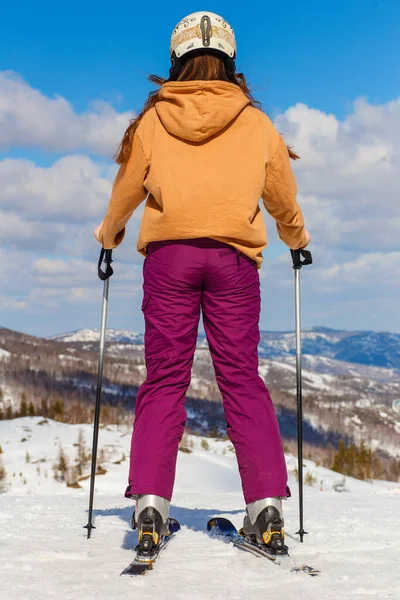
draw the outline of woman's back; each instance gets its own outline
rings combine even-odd
[[[229,73],[225,63],[215,56],[206,54],[188,58],[176,81],[153,80],[163,84],[160,90],[151,93],[143,111],[127,130],[118,157],[122,166],[115,182],[108,212],[103,225],[103,247],[113,248],[122,241],[125,224],[138,205],[147,197],[146,205],[137,242],[137,250],[145,256],[148,243],[162,240],[207,237],[228,243],[255,261],[259,269],[263,261],[262,252],[267,244],[266,228],[259,203],[261,197],[266,209],[276,221],[280,237],[292,249],[303,247],[308,242],[301,212],[296,200],[296,184],[290,166],[290,152],[267,116],[258,108],[249,91],[243,75]]]
[[[236,85],[225,82],[211,81],[177,82],[165,84],[160,93],[160,101],[145,116],[136,132],[141,142],[145,158],[150,166],[144,184],[149,193],[138,241],[138,248],[143,249],[153,239],[179,239],[187,237],[209,237],[234,240],[239,249],[251,245],[254,252],[252,259],[265,247],[265,227],[258,203],[265,187],[265,168],[279,143],[279,136],[267,117],[259,110],[250,106],[250,102]]]

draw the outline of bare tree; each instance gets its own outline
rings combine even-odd
[[[2,493],[6,490],[7,486],[6,481],[7,477],[7,473],[4,464],[2,455],[0,455],[0,493]]]

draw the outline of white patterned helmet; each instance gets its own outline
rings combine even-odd
[[[200,11],[189,15],[180,21],[175,28],[171,36],[170,53],[172,62],[182,59],[183,56],[195,51],[203,51],[213,53],[222,54],[225,59],[235,60],[236,56],[236,44],[234,32],[231,26],[220,16],[214,13],[205,11]]]

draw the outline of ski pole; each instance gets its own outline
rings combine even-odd
[[[109,286],[109,278],[113,275],[113,270],[111,266],[112,260],[112,250],[106,250],[102,247],[98,263],[98,276],[104,282],[103,291],[102,314],[101,323],[99,352],[98,367],[94,424],[92,451],[91,474],[90,488],[89,507],[88,514],[89,512],[88,524],[83,527],[87,529],[87,539],[91,538],[91,530],[95,528],[92,522],[92,517],[96,468],[98,438],[100,418],[101,393],[102,389],[102,376],[103,370],[104,348],[107,314]],[[106,265],[105,271],[102,270],[101,267],[103,260]]]
[[[303,423],[302,408],[302,384],[301,361],[301,334],[300,311],[300,271],[302,267],[313,263],[311,252],[303,249],[298,250],[291,250],[293,264],[293,268],[295,272],[295,319],[296,341],[296,368],[297,390],[297,430],[298,452],[298,470],[299,492],[299,510],[300,522],[299,531],[295,533],[300,535],[300,542],[303,542],[303,536],[308,533],[304,531],[303,522],[303,432],[302,427]],[[300,260],[302,255],[304,260]]]

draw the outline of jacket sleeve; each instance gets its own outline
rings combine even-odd
[[[275,219],[279,236],[284,243],[291,249],[297,249],[306,245],[308,240],[305,233],[304,220],[301,210],[296,200],[297,186],[290,164],[290,158],[283,138],[279,136],[278,146],[270,161],[268,162],[266,172],[266,181],[262,196],[264,205],[269,214]]]
[[[125,226],[135,210],[146,198],[148,193],[144,186],[144,182],[149,166],[144,153],[141,141],[136,131],[134,137],[130,156],[127,163],[121,166],[113,184],[112,193],[107,212],[103,222],[101,233],[102,246],[107,249],[111,249],[117,247],[123,240],[125,233]]]

